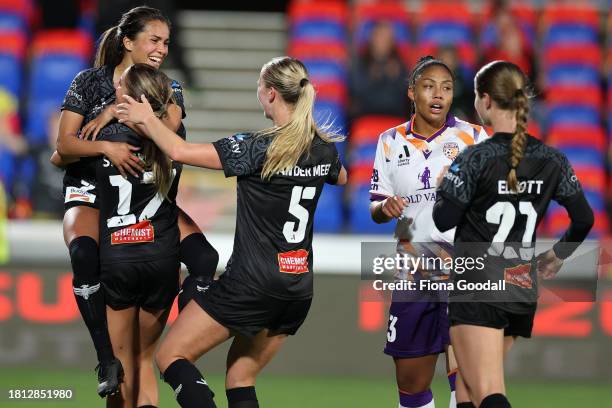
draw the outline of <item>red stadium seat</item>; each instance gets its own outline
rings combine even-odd
[[[0,53],[9,54],[21,60],[25,57],[26,52],[27,48],[27,40],[25,35],[21,33],[17,32],[0,32]]]
[[[450,1],[450,0],[440,1],[425,1],[421,2],[422,6],[415,21],[420,25],[436,21],[453,21],[460,22],[471,25],[472,21],[472,16],[468,4],[461,0]]]
[[[576,174],[583,188],[590,190],[600,191],[604,191],[606,184],[606,176],[605,171],[603,168],[591,166],[586,166],[577,164],[573,166]]]
[[[602,65],[603,59],[602,52],[599,44],[593,44],[569,45],[566,44],[562,45],[557,45],[548,47],[545,49],[543,61],[548,67],[559,64],[576,64],[593,66],[599,69]]]
[[[316,92],[316,96],[317,100],[331,101],[346,107],[348,103],[348,90],[345,83],[337,81],[332,82],[328,81],[315,81],[314,84]]]
[[[387,2],[359,3],[356,7],[354,20],[356,24],[358,24],[363,21],[384,20],[395,21],[399,21],[409,25],[410,20],[408,11],[402,2],[398,1],[389,1]]]
[[[349,171],[350,177],[350,181],[351,185],[362,185],[369,184],[371,179],[373,164],[373,159],[372,162],[368,163],[361,162],[361,163],[350,166]]]
[[[343,44],[339,42],[331,42],[300,40],[291,40],[288,46],[288,55],[300,59],[329,59],[340,62],[346,63],[348,59],[347,47]]]
[[[565,232],[569,225],[569,218],[564,208],[559,208],[549,212],[547,223],[549,233],[554,236],[558,236]],[[591,237],[601,237],[607,235],[609,232],[609,221],[607,215],[604,211],[594,211],[595,223],[590,233]]]
[[[372,143],[376,143],[380,134],[385,131],[398,125],[405,121],[405,118],[391,116],[373,115],[369,115],[356,119],[353,123],[350,134],[350,138],[351,144]]]
[[[291,25],[304,20],[330,20],[335,21],[343,25],[347,25],[349,20],[349,12],[347,2],[340,0],[293,0],[288,8],[288,14]]]
[[[33,22],[35,14],[34,0],[0,0],[0,12],[8,12],[16,15],[20,15],[23,19],[25,21],[31,26]]]
[[[552,24],[563,23],[578,23],[588,25],[599,31],[600,21],[599,12],[595,7],[588,5],[562,4],[550,4],[550,3],[544,7],[542,18],[542,23],[544,27],[546,27]]]
[[[576,104],[593,106],[599,109],[604,106],[603,93],[599,87],[591,86],[564,85],[549,88],[546,93],[545,100],[549,106],[559,104]]]
[[[58,29],[38,32],[33,41],[32,48],[34,55],[42,55],[50,53],[58,54],[63,53],[82,57],[87,60],[92,53],[94,46],[93,42],[89,34],[79,30]]]
[[[607,149],[608,141],[602,128],[597,126],[587,127],[581,127],[565,125],[558,125],[552,127],[548,132],[548,138],[547,142],[553,146],[558,147],[591,147],[603,152]]]

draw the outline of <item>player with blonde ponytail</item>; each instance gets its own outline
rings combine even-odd
[[[147,136],[174,161],[214,169],[223,169],[227,177],[236,176],[238,192],[236,232],[233,252],[224,274],[196,296],[184,309],[161,345],[156,360],[165,381],[173,388],[182,407],[215,408],[212,392],[194,363],[198,358],[229,338],[234,337],[227,359],[226,392],[229,408],[258,408],[255,386],[256,377],[278,351],[288,336],[295,334],[306,318],[313,295],[312,244],[314,213],[324,184],[346,184],[347,177],[333,142],[342,138],[316,126],[313,115],[315,92],[303,63],[291,57],[279,57],[263,65],[258,82],[257,95],[266,117],[273,121],[273,126],[266,130],[239,134],[211,143],[198,144],[188,143],[166,128],[154,114],[145,97],[140,104],[128,96],[117,108],[122,121],[141,124]]]
[[[467,255],[471,258],[482,257],[485,261],[482,270],[473,269],[459,275],[453,271],[451,278],[456,282],[459,278],[469,283],[504,282],[504,287],[494,291],[451,291],[449,307],[450,334],[461,376],[467,387],[467,392],[457,394],[457,408],[510,408],[504,384],[503,359],[517,337],[530,338],[537,304],[539,278],[550,279],[559,271],[565,258],[569,257],[586,237],[594,221],[592,211],[570,164],[564,154],[526,133],[529,109],[528,99],[529,93],[526,76],[516,65],[505,61],[494,61],[482,67],[475,77],[475,107],[484,124],[492,127],[494,134],[489,140],[464,150],[445,174],[439,187],[433,217],[437,227],[443,232],[456,226],[455,255]],[[567,209],[571,223],[565,235],[549,250],[535,257],[535,232],[552,199]]]

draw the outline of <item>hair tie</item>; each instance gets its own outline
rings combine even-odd
[[[300,87],[304,87],[309,81],[309,79],[307,78],[302,78],[300,81]]]
[[[514,96],[517,97],[518,97],[524,94],[524,92],[522,88],[518,88],[515,92]]]

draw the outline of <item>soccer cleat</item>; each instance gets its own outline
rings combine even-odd
[[[193,299],[194,295],[198,292],[205,292],[212,281],[208,280],[208,281],[201,277],[193,277],[192,275],[188,275],[184,280],[180,291],[178,295],[178,302],[179,312]]]
[[[124,371],[121,362],[115,358],[107,362],[98,364],[96,368],[98,375],[98,383],[97,392],[102,399],[109,395],[113,395],[118,393],[121,382],[123,382]]]

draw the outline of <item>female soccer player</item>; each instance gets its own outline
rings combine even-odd
[[[206,168],[223,169],[227,177],[238,176],[238,198],[236,232],[233,252],[224,274],[210,285],[205,294],[198,293],[182,312],[160,347],[156,359],[165,381],[172,386],[182,407],[215,407],[212,394],[201,374],[193,364],[198,358],[219,344],[234,336],[227,360],[226,392],[230,408],[247,408],[258,407],[254,384],[256,376],[278,351],[288,335],[295,334],[307,316],[312,297],[312,251],[313,217],[324,183],[346,184],[347,175],[339,160],[334,141],[336,137],[317,127],[313,118],[315,91],[302,62],[288,56],[271,60],[263,66],[258,83],[257,95],[265,114],[274,123],[272,128],[252,134],[238,134],[211,144],[189,144],[170,131],[153,115],[144,97],[142,105],[130,98],[118,106],[121,120],[143,124],[147,135],[174,160]]]
[[[467,385],[471,397],[457,395],[462,407],[503,408],[511,407],[505,395],[503,358],[517,336],[530,337],[536,308],[538,273],[545,278],[555,276],[564,261],[586,237],[594,221],[592,212],[572,168],[565,155],[526,133],[529,106],[526,76],[516,65],[505,61],[495,61],[483,67],[475,77],[475,107],[484,124],[492,126],[494,134],[490,139],[461,153],[445,175],[439,188],[433,215],[437,228],[444,231],[456,226],[455,245],[460,243],[489,242],[494,243],[486,250],[485,275],[476,270],[466,271],[461,277],[469,282],[496,281],[503,280],[508,288],[502,293],[471,293],[472,302],[449,302],[450,333],[461,375]],[[569,229],[553,248],[537,257],[537,264],[532,252],[536,227],[542,219],[549,204],[553,199],[565,207],[571,220]]]
[[[157,383],[153,365],[153,355],[163,330],[173,301],[178,291],[179,275],[179,249],[178,208],[175,203],[181,166],[175,164],[150,141],[141,139],[137,134],[125,125],[114,122],[101,129],[100,136],[101,140],[122,141],[142,148],[141,160],[146,171],[138,177],[129,176],[126,180],[106,157],[97,158],[94,164],[100,209],[100,277],[104,287],[107,306],[108,328],[114,352],[124,367],[125,375],[120,394],[111,396],[107,400],[108,407],[152,407],[158,404]],[[155,117],[165,117],[173,92],[170,79],[160,71],[146,64],[135,64],[126,70],[120,79],[116,92],[118,100],[124,95],[148,95]]]
[[[379,224],[399,218],[397,231],[403,230],[397,250],[418,256],[425,250],[431,249],[431,244],[419,249],[419,243],[452,242],[453,232],[442,235],[435,227],[432,218],[432,212],[435,199],[435,177],[446,166],[452,163],[458,153],[466,147],[484,140],[487,136],[482,128],[463,121],[449,114],[453,98],[453,72],[442,62],[429,56],[420,59],[414,69],[409,81],[408,95],[414,105],[414,114],[410,121],[382,133],[378,143],[371,184],[371,203],[370,208],[372,219]],[[393,293],[393,300],[391,304],[385,353],[394,358],[399,395],[399,407],[434,407],[433,395],[430,389],[438,356],[450,345],[446,302],[432,299],[421,299],[417,301],[403,297],[405,293]],[[451,394],[455,388],[455,363],[450,351],[447,355],[447,365]],[[435,279],[443,278],[441,271],[430,270],[426,272]],[[450,407],[454,407],[454,396],[452,393]],[[408,274],[404,273],[399,278],[409,279]]]
[[[124,69],[136,63],[145,63],[157,69],[167,55],[170,23],[158,10],[147,7],[137,7],[124,14],[118,25],[104,32],[96,57],[96,67],[79,73],[72,83],[63,103],[57,146],[58,152],[65,157],[80,157],[106,155],[124,177],[128,174],[134,176],[143,169],[139,160],[133,153],[138,149],[125,143],[112,143],[106,140],[98,141],[81,140],[76,136],[80,133],[84,136],[95,135],[111,120],[115,99],[115,85]],[[107,329],[103,293],[100,289],[98,243],[99,200],[90,159],[79,161],[68,166],[64,180],[65,201],[64,238],[69,249],[74,276],[73,283],[77,304],[92,337],[99,361],[98,392],[102,397],[117,391],[121,376],[121,364],[113,355]],[[191,275],[208,280],[212,278],[218,261],[218,254],[207,241],[195,223],[184,213],[180,211],[179,224],[181,232],[181,262],[185,263]],[[180,119],[185,116],[181,87],[176,81],[172,84],[175,102],[170,104],[163,122],[170,128],[184,135],[185,131]]]

